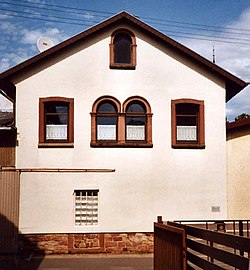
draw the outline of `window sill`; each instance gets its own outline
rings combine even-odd
[[[172,144],[172,148],[177,149],[205,149],[205,144]]]
[[[122,69],[135,70],[135,65],[129,64],[110,64],[110,69]]]
[[[91,142],[90,145],[92,147],[96,147],[96,148],[100,147],[107,148],[111,147],[110,148],[114,147],[119,148],[152,148],[153,146],[153,144],[152,143],[142,142]]]
[[[74,148],[74,143],[39,143],[38,146],[40,148]]]

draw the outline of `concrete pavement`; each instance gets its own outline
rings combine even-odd
[[[96,254],[93,255],[53,255],[42,257],[33,257],[29,260],[21,260],[16,262],[12,259],[4,260],[0,260],[0,270],[57,270],[123,270],[153,270],[153,254],[131,255],[116,255]]]

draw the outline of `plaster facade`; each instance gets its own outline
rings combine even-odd
[[[101,173],[52,173],[38,172],[21,174],[20,224],[19,229],[21,233],[56,233],[93,232],[148,232],[153,230],[153,223],[158,215],[162,215],[164,220],[185,219],[218,219],[227,217],[226,194],[226,156],[225,111],[225,86],[222,80],[212,75],[167,47],[161,45],[151,38],[127,25],[120,25],[127,28],[135,34],[137,46],[137,64],[135,70],[117,70],[109,68],[109,49],[110,37],[115,28],[109,30],[94,38],[67,51],[62,55],[53,57],[44,64],[24,74],[15,81],[17,90],[16,107],[16,122],[18,133],[18,144],[16,158],[16,168],[64,168],[115,169],[115,172]],[[105,95],[113,96],[122,103],[131,96],[141,96],[149,102],[153,115],[152,120],[153,148],[90,148],[91,122],[90,112],[95,99]],[[39,98],[52,96],[74,98],[74,148],[38,148],[39,114]],[[171,99],[187,98],[203,100],[205,109],[205,149],[172,149],[171,144]],[[98,226],[74,226],[74,210],[73,193],[75,189],[99,189],[98,208]],[[213,205],[220,208],[220,212],[212,212]]]

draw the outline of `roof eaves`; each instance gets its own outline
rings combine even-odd
[[[234,85],[236,90],[229,94],[227,100],[228,100],[239,92],[249,84],[239,78],[218,66],[213,63],[195,52],[174,40],[147,24],[142,21],[136,17],[122,10],[121,12],[109,18],[94,26],[89,28],[75,36],[49,49],[44,52],[39,54],[4,72],[0,75],[0,79],[9,79],[17,73],[40,61],[44,60],[47,57],[62,50],[67,48],[71,45],[107,27],[120,20],[125,19],[139,27],[143,30],[151,34],[155,37],[166,43],[197,62],[197,63],[201,64],[207,69],[221,76],[227,81],[229,82],[229,85]]]
[[[241,127],[250,126],[250,118],[245,118],[247,119],[244,119],[232,122],[227,123],[227,130],[230,130]]]

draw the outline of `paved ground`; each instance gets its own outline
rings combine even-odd
[[[147,255],[77,255],[47,256],[43,258],[39,257],[32,257],[30,261],[26,260],[15,261],[12,259],[0,259],[0,270],[65,270],[128,270],[153,270],[153,254]]]

